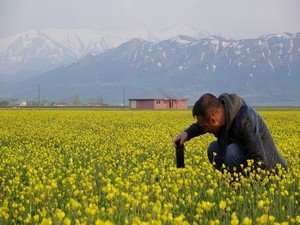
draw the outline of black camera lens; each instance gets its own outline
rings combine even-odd
[[[179,142],[177,143],[176,144],[176,160],[177,168],[184,168],[184,144],[182,144]]]

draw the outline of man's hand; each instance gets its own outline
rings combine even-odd
[[[183,144],[188,138],[188,133],[185,131],[183,132],[173,139],[173,144],[176,149],[176,143],[180,142],[178,143]]]

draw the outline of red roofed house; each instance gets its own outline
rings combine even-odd
[[[184,98],[178,98],[172,97],[168,94],[162,90],[151,90],[153,91],[146,92],[137,97],[131,98],[129,100],[129,108],[132,109],[187,109],[188,107],[188,99]]]

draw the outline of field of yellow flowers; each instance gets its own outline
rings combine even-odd
[[[265,120],[282,155],[288,163],[290,171],[279,176],[272,175],[260,180],[260,174],[255,174],[246,179],[237,175],[222,174],[211,167],[206,155],[206,148],[215,137],[207,134],[194,139],[186,144],[185,160],[186,168],[177,170],[175,163],[175,152],[171,140],[194,121],[190,111],[142,111],[108,110],[0,110],[0,224],[166,224],[300,224],[299,196],[300,190],[300,111],[259,111]]]

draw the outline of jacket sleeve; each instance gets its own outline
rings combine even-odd
[[[188,134],[188,139],[186,140],[189,140],[195,137],[205,133],[203,129],[198,123],[195,123],[193,124],[188,128],[185,130]]]
[[[254,116],[251,116],[244,118],[241,124],[241,131],[243,146],[245,150],[247,153],[249,159],[253,159],[256,167],[258,166],[259,167],[263,169],[266,167],[266,163],[265,165],[266,159],[265,151],[263,145],[263,144],[259,130],[259,123],[258,119]]]

